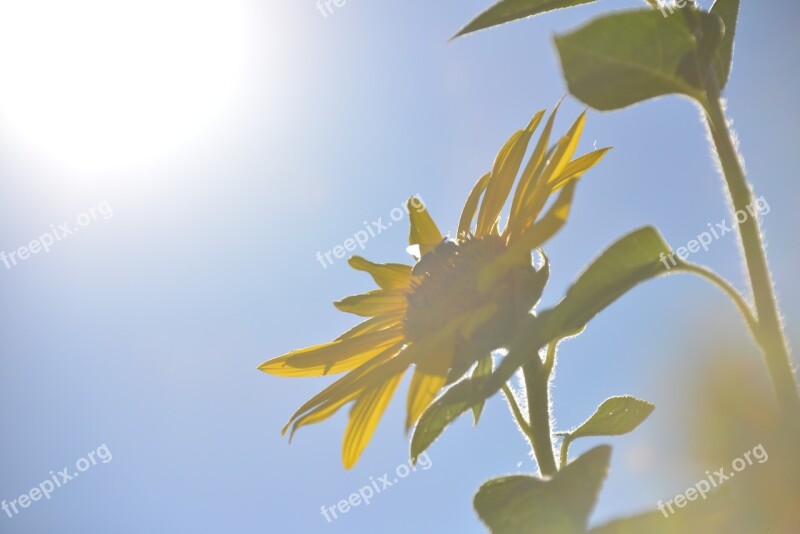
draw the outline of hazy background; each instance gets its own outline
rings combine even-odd
[[[0,251],[10,252],[105,201],[114,217],[101,219],[9,270],[0,262],[1,418],[0,499],[12,500],[105,443],[113,458],[11,518],[0,512],[0,532],[247,532],[485,532],[471,508],[473,492],[489,477],[536,469],[502,399],[493,397],[477,430],[465,416],[429,450],[433,468],[417,472],[329,525],[319,512],[407,460],[408,441],[403,432],[405,386],[401,388],[356,469],[343,471],[340,451],[347,410],[321,425],[303,428],[289,447],[278,431],[297,406],[329,381],[273,378],[255,370],[261,361],[295,348],[328,341],[358,319],[336,311],[329,302],[371,288],[370,277],[350,270],[343,259],[324,270],[314,254],[331,249],[414,194],[421,195],[442,229],[454,231],[465,196],[509,135],[542,107],[551,108],[565,92],[550,35],[586,22],[594,13],[641,3],[609,1],[523,21],[448,43],[447,38],[487,4],[486,0],[374,2],[350,0],[325,19],[311,1],[52,1],[20,3],[0,0]],[[575,454],[599,442],[613,443],[612,469],[593,516],[593,523],[656,507],[719,466],[690,462],[691,430],[675,424],[694,409],[686,392],[706,365],[703,347],[717,339],[744,350],[751,344],[731,304],[716,289],[695,278],[676,276],[642,285],[599,316],[581,337],[562,346],[554,391],[555,415],[560,430],[579,424],[609,395],[632,394],[656,403],[657,411],[631,436],[575,443]],[[590,113],[581,150],[610,145],[616,148],[581,182],[569,224],[547,247],[554,271],[543,304],[554,304],[586,263],[620,235],[645,224],[655,224],[675,248],[729,215],[696,109],[687,100],[671,97],[616,113]],[[726,93],[751,178],[772,209],[764,218],[769,257],[789,330],[796,345],[800,323],[797,186],[799,5],[785,0],[768,5],[743,1],[732,80]],[[713,267],[742,287],[736,240],[730,233],[690,259]],[[376,261],[408,261],[406,218],[369,242],[364,255]],[[558,126],[563,131],[583,107],[567,97]],[[767,370],[756,360],[751,375],[762,380]]]

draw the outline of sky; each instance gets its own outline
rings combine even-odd
[[[402,394],[398,394],[357,466],[347,472],[341,466],[341,442],[348,410],[319,425],[302,428],[290,446],[279,430],[297,407],[329,382],[329,378],[297,380],[264,375],[256,367],[271,356],[333,339],[357,320],[332,308],[331,301],[372,288],[372,281],[339,259],[324,267],[315,255],[332,249],[381,216],[386,222],[412,194],[421,197],[441,228],[454,232],[465,196],[507,138],[541,108],[551,108],[566,92],[551,38],[604,11],[639,6],[637,2],[609,1],[537,17],[448,42],[457,29],[487,5],[485,1],[344,2],[325,17],[311,0],[156,0],[0,2],[0,251],[31,250],[0,268],[0,417],[0,500],[12,501],[53,479],[62,485],[10,517],[0,511],[0,532],[178,532],[217,533],[485,532],[470,505],[478,486],[491,477],[537,469],[502,397],[492,398],[477,429],[464,416],[429,449],[429,468],[394,477],[409,457]],[[702,364],[692,341],[723,331],[727,341],[750,344],[732,304],[700,279],[672,275],[637,288],[598,316],[581,336],[562,344],[553,392],[554,414],[558,430],[577,426],[608,396],[630,394],[656,403],[656,411],[638,430],[626,436],[575,442],[573,454],[602,442],[613,445],[612,468],[592,517],[592,524],[656,507],[656,502],[685,488],[712,466],[693,466],[669,437],[669,424],[687,409],[681,389]],[[697,109],[687,99],[668,97],[609,114],[590,111],[580,151],[613,145],[607,158],[581,181],[568,225],[547,246],[553,272],[541,305],[555,304],[586,264],[614,240],[637,227],[654,224],[676,248],[730,215]],[[798,94],[799,5],[783,0],[769,4],[743,3],[727,103],[756,192],[770,207],[763,217],[771,266],[791,340],[800,336],[800,286],[798,282],[796,148],[800,142]],[[403,217],[366,243],[363,255],[377,262],[407,262],[407,218]],[[730,233],[689,259],[712,267],[744,290],[736,239]],[[398,483],[329,522],[321,512],[388,473]],[[557,125],[564,132],[584,106],[567,95]],[[61,483],[63,468],[81,475]]]

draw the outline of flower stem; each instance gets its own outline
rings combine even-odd
[[[548,369],[543,364],[536,354],[523,368],[528,403],[530,431],[533,451],[542,476],[552,476],[556,474],[557,468],[552,442],[551,430],[549,389],[550,374]],[[552,342],[548,348],[548,354],[547,361],[551,361],[555,353],[556,342]]]
[[[791,364],[789,354],[779,318],[779,313],[764,249],[758,217],[750,216],[737,225],[755,303],[759,332],[756,340],[762,349],[773,385],[784,416],[795,425],[800,419],[800,397]],[[707,88],[708,97],[704,105],[706,122],[719,158],[734,211],[752,209],[754,195],[746,177],[724,113],[720,94],[712,79],[711,87]]]

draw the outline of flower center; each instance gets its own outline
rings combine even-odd
[[[529,312],[540,296],[546,279],[528,262],[513,269],[500,279],[487,291],[481,294],[477,290],[479,276],[484,269],[506,251],[506,244],[500,236],[490,235],[478,237],[470,237],[459,242],[445,241],[423,256],[414,268],[410,291],[407,297],[408,305],[404,328],[407,339],[416,340],[446,326],[453,318],[492,302],[499,306],[499,310],[489,322],[475,332],[474,338],[479,336],[490,343],[507,341],[519,314]]]

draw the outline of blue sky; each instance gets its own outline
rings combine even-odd
[[[480,483],[503,474],[536,469],[502,399],[494,397],[477,429],[464,417],[430,449],[431,469],[413,473],[372,501],[327,524],[320,512],[407,460],[408,440],[403,431],[404,406],[397,396],[356,468],[344,472],[339,455],[347,412],[299,432],[290,447],[278,432],[294,409],[328,381],[272,378],[255,370],[265,358],[332,339],[356,320],[333,309],[329,302],[371,288],[371,281],[339,260],[324,270],[315,258],[418,193],[441,226],[453,232],[466,195],[510,134],[566,93],[550,36],[583,23],[597,12],[639,5],[615,0],[544,16],[446,42],[485,2],[369,2],[349,0],[325,19],[310,1],[120,3],[120,9],[62,22],[44,10],[15,21],[10,3],[0,1],[0,25],[20,27],[17,43],[6,31],[0,61],[9,75],[0,94],[0,250],[11,251],[104,203],[114,212],[8,270],[0,263],[2,353],[0,499],[13,500],[105,443],[113,457],[11,518],[0,513],[0,532],[62,532],[484,532],[470,505]],[[554,391],[554,416],[562,430],[582,422],[606,396],[630,394],[652,401],[658,410],[631,436],[575,443],[575,453],[604,441],[614,445],[611,472],[592,519],[594,523],[646,509],[685,487],[710,466],[694,467],[665,435],[669,423],[684,410],[676,365],[689,376],[701,367],[691,341],[706,334],[703,325],[722,324],[728,338],[749,343],[732,307],[717,291],[696,278],[670,277],[639,287],[593,321],[583,335],[562,346]],[[554,304],[585,264],[620,235],[645,224],[655,225],[676,248],[729,214],[697,109],[687,100],[670,97],[611,114],[589,113],[582,151],[609,145],[615,148],[580,184],[570,224],[547,246],[553,273],[542,303]],[[749,1],[743,5],[728,104],[756,190],[771,206],[764,219],[769,255],[788,330],[796,340],[800,321],[798,282],[796,148],[800,142],[797,63],[799,6],[785,0],[765,8]],[[730,234],[690,259],[713,267],[743,288],[736,241]],[[376,261],[407,261],[405,218],[368,242],[364,255]],[[60,41],[42,33],[30,62],[15,62],[31,49],[24,35],[50,26],[61,27]],[[93,51],[65,59],[73,68],[49,74],[61,48]],[[561,108],[560,130],[584,108],[569,96]],[[156,34],[163,40],[155,48],[147,37]],[[84,35],[86,48],[71,48]]]

